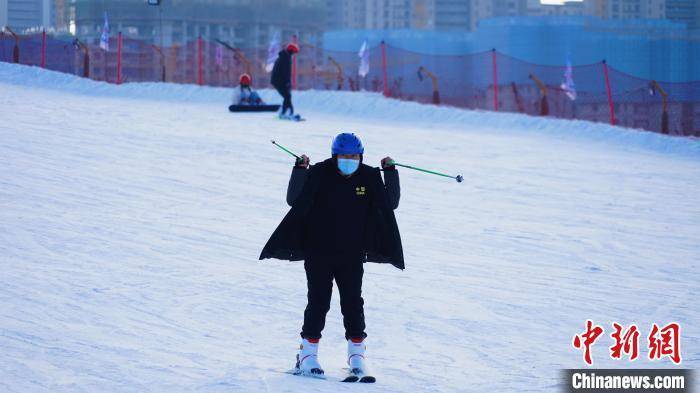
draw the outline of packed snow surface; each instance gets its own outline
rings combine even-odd
[[[595,367],[676,367],[667,359],[648,361],[646,339],[652,324],[681,323],[682,368],[700,367],[700,199],[700,145],[697,141],[595,124],[443,108],[385,99],[373,93],[295,92],[295,106],[309,121],[298,123],[277,120],[273,114],[231,114],[226,110],[231,90],[187,85],[151,84],[107,85],[28,67],[0,64],[0,392],[270,392],[293,391],[555,392],[564,384],[559,370],[584,366],[582,353],[570,344],[589,318],[607,330],[592,349]],[[366,304],[368,358],[379,381],[373,386],[307,379],[283,373],[293,366],[306,299],[306,284],[302,263],[273,260],[257,261],[260,250],[287,210],[285,194],[293,159],[270,144],[270,138],[317,162],[329,156],[332,137],[341,130],[359,133],[366,147],[365,162],[375,166],[387,154],[402,163],[465,176],[464,183],[400,168],[402,196],[397,216],[405,250],[406,270],[378,264],[365,264],[364,296]],[[342,377],[346,350],[336,291],[321,344],[320,361],[332,378]],[[609,359],[611,322],[639,325],[641,354],[637,361]],[[279,99],[267,89],[262,96],[272,103]]]

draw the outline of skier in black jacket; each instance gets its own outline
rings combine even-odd
[[[404,268],[401,240],[393,210],[398,207],[400,195],[399,175],[389,156],[381,160],[386,186],[382,181],[379,169],[361,163],[364,151],[361,141],[354,134],[342,133],[334,139],[331,158],[314,165],[308,171],[309,159],[304,154],[293,169],[288,188],[287,201],[292,207],[263,249],[260,259],[271,258],[291,260],[303,260],[307,278],[308,298],[301,335],[302,341],[297,358],[296,372],[322,376],[323,371],[317,359],[318,345],[330,305],[333,282],[334,278],[340,294],[341,306],[348,345],[348,364],[352,373],[359,375],[368,373],[364,358],[365,321],[361,291],[364,261],[390,263],[400,269]]]
[[[290,43],[285,50],[279,52],[278,57],[275,61],[271,75],[271,83],[283,98],[283,105],[280,113],[280,117],[292,117],[294,114],[291,98],[291,84],[292,62],[292,56],[300,51],[297,44],[293,43]],[[289,109],[289,115],[285,114]]]

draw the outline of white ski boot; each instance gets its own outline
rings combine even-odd
[[[354,382],[373,383],[377,380],[373,376],[369,375],[365,354],[366,350],[366,345],[364,341],[354,342],[351,338],[348,342],[348,356],[347,363],[349,367],[349,375],[343,382]]]
[[[318,356],[318,342],[310,342],[306,339],[302,339],[298,353],[296,357],[295,375],[299,375],[310,376],[319,378],[323,378],[324,372],[318,361],[317,354]]]

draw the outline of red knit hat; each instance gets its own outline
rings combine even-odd
[[[288,44],[287,48],[286,48],[288,52],[293,53],[298,53],[299,51],[299,46],[295,43],[293,42]]]
[[[251,85],[252,81],[252,79],[250,75],[246,73],[245,73],[241,75],[239,79],[240,84],[245,85]]]

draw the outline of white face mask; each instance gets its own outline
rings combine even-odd
[[[345,175],[350,175],[354,173],[358,169],[360,161],[355,159],[338,158],[338,167],[341,173]]]

